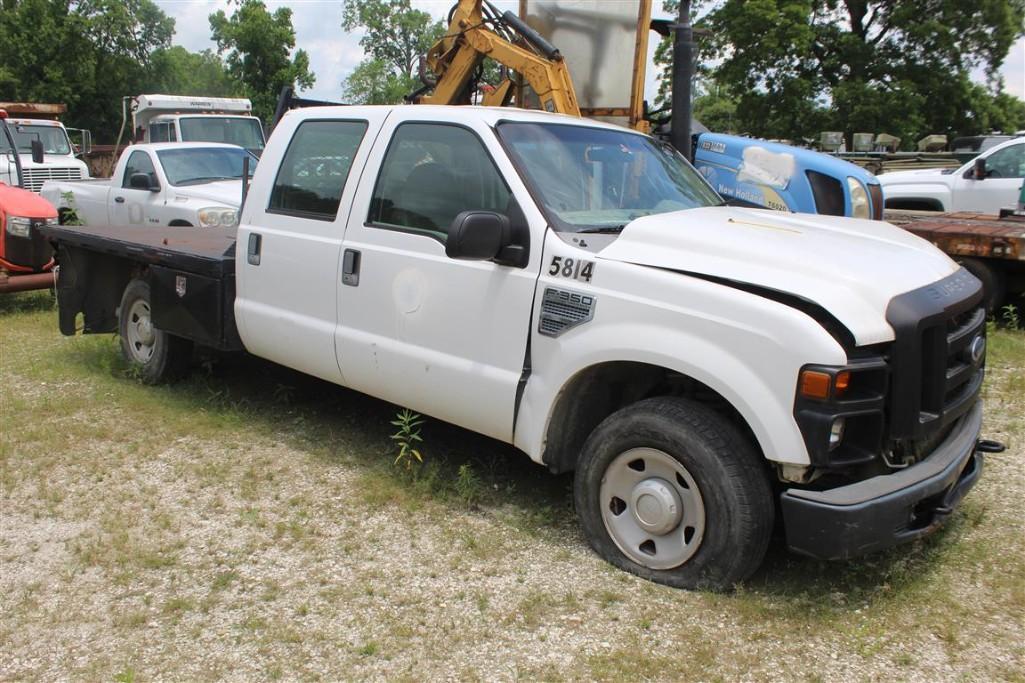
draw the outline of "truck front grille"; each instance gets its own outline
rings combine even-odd
[[[897,297],[891,303],[886,315],[896,335],[891,358],[890,417],[889,431],[892,439],[916,443],[931,442],[956,419],[968,411],[978,396],[984,375],[986,314],[982,302],[982,284],[962,268],[944,280]]]
[[[76,167],[47,167],[45,168],[23,168],[23,175],[25,187],[32,192],[39,193],[44,182],[48,180],[56,180],[60,181],[69,180],[78,180],[82,178],[81,169]]]

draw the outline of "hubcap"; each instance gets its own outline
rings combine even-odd
[[[638,524],[648,532],[657,535],[663,535],[676,527],[682,519],[682,504],[679,494],[673,489],[671,484],[659,478],[651,478],[640,482],[632,489],[630,509]]]
[[[602,480],[599,496],[604,524],[611,538],[625,555],[635,562],[651,569],[669,569],[679,566],[691,558],[700,545],[705,528],[705,511],[700,492],[694,479],[680,462],[663,451],[649,448],[638,448],[621,453],[609,465]]]
[[[126,329],[128,345],[134,359],[141,363],[145,363],[152,357],[155,339],[155,332],[152,326],[150,308],[148,302],[141,300],[136,300],[130,307]]]

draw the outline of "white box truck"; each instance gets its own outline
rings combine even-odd
[[[211,142],[231,144],[243,147],[259,157],[265,145],[265,137],[260,120],[252,114],[251,102],[244,98],[195,97],[159,94],[147,94],[133,98],[131,104],[133,138],[135,142]]]

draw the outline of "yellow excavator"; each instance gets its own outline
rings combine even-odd
[[[630,98],[629,105],[621,107],[580,107],[568,66],[560,50],[522,17],[510,11],[500,12],[489,0],[459,0],[449,13],[447,32],[427,53],[420,72],[426,86],[409,98],[415,103],[448,105],[477,103],[489,106],[513,106],[533,108],[576,116],[624,118],[630,127],[647,132],[648,124],[644,117],[643,88],[651,20],[651,0],[638,0]],[[485,59],[494,60],[500,67],[500,82],[496,84],[483,83],[482,77]],[[528,1],[520,0],[520,15],[527,15]],[[535,0],[534,4],[548,10],[556,4],[549,2],[547,7]],[[566,7],[559,14],[564,15],[573,8]]]

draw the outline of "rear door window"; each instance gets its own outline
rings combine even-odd
[[[314,121],[305,121],[297,128],[278,170],[268,206],[268,212],[285,214],[324,220],[334,220],[338,211],[341,195],[356,153],[368,127],[367,121]]]

